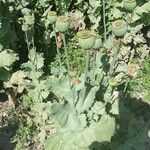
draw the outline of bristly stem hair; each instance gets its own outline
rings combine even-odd
[[[88,72],[89,66],[89,54],[90,56],[89,52],[90,54],[89,50],[87,50],[86,55],[86,66],[85,70],[84,83],[85,85],[83,93],[83,101],[81,102],[84,102],[86,94],[86,85]]]
[[[61,55],[61,54],[58,47],[58,42],[55,28],[55,25],[53,23],[53,29],[56,43],[56,48],[58,56],[60,68],[61,70],[62,68]]]
[[[103,0],[103,20],[104,32],[104,42],[105,42],[107,38],[106,33],[106,20],[105,16],[106,18],[105,7],[105,0]]]
[[[68,73],[69,85],[71,91],[71,85],[70,76],[70,72],[69,74],[70,69],[69,58],[67,50],[66,41],[64,33],[62,33],[62,38],[64,46],[65,54],[67,66],[67,71]]]

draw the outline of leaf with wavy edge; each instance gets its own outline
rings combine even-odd
[[[9,68],[17,59],[18,61],[18,58],[16,54],[11,50],[9,49],[5,49],[7,50],[2,50],[4,51],[0,52],[0,67],[4,67],[5,69],[9,70],[8,66]]]
[[[109,142],[111,138],[115,131],[115,119],[105,114],[106,115],[103,115],[99,122],[94,122],[94,123],[90,125],[90,127],[83,129],[77,128],[79,129],[75,131],[70,129],[71,128],[62,128],[55,134],[49,138],[47,140],[45,146],[45,150],[80,150],[86,150],[90,149],[88,148],[94,141],[101,142],[107,141]]]

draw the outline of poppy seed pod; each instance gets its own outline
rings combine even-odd
[[[69,29],[70,25],[69,17],[67,16],[60,16],[57,18],[56,25],[56,29],[60,32],[65,32]]]
[[[77,33],[78,40],[79,46],[83,49],[87,50],[93,48],[93,47],[95,43],[95,39],[91,31],[85,30],[86,31],[81,31]]]
[[[30,16],[24,16],[24,18],[26,22],[26,24],[30,25],[34,25],[35,21],[35,19],[33,15],[28,15]]]
[[[131,11],[133,11],[137,5],[137,1],[135,0],[123,0],[123,6],[126,10]]]
[[[128,28],[127,30],[127,24],[124,20],[118,19],[120,20],[114,20],[116,21],[112,22],[112,31],[115,36],[119,37],[124,36],[127,32]]]
[[[54,11],[49,11],[47,15],[47,18],[50,23],[55,23],[57,19],[57,13]]]
[[[102,40],[99,34],[95,32],[94,31],[93,35],[95,38],[95,43],[93,47],[93,49],[99,49],[102,45]]]

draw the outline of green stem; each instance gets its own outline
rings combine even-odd
[[[31,59],[31,57],[34,57],[32,56],[30,56],[30,46],[31,42],[32,42],[34,41],[29,42],[28,34],[29,33],[25,32],[26,41],[28,50],[29,55],[28,53],[29,59]],[[35,60],[35,58],[33,62],[32,59],[31,61],[34,66]],[[33,39],[32,38],[32,40],[33,40]],[[33,46],[34,46],[34,45],[33,44]],[[35,50],[35,49],[34,48],[34,50]],[[36,56],[35,55],[35,57],[36,57]]]
[[[84,84],[85,85],[83,93],[83,101],[84,103],[86,92],[86,85],[87,77],[89,66],[89,51],[87,51],[86,54],[86,66],[85,71]]]
[[[106,17],[105,10],[105,0],[103,0],[103,20],[104,32],[104,42],[105,42],[107,37],[106,34],[106,20],[105,15]]]
[[[123,92],[125,93],[127,88],[130,81],[130,78],[126,81],[125,86]]]
[[[65,55],[67,64],[67,71],[68,73],[69,85],[71,91],[71,86],[70,75],[69,71],[70,71],[69,56],[68,55],[66,43],[65,35],[62,33],[62,38],[64,46],[65,51]]]
[[[86,88],[87,77],[89,66],[89,52],[87,49],[86,54],[86,65],[84,77],[84,86],[83,91],[80,91],[84,93],[83,94],[82,96],[84,97],[81,97],[81,100],[79,100],[76,107],[78,108],[79,106],[78,113],[82,113],[81,112],[85,99],[86,94],[86,90],[87,86]],[[80,110],[79,111],[79,109],[80,109]]]
[[[75,84],[73,84],[73,90],[72,88],[73,96],[73,104],[75,107]]]
[[[33,49],[35,49],[34,37],[32,37],[32,41]]]
[[[38,61],[37,56],[35,45],[34,41],[34,37],[32,37],[32,45],[35,52],[35,58],[33,64],[36,64],[36,71],[38,71],[37,64]]]
[[[87,53],[86,56],[86,66],[85,73],[84,84],[86,84],[87,76],[89,65],[89,51],[85,52]]]
[[[53,23],[53,29],[56,42],[56,48],[58,56],[59,61],[60,69],[62,69],[61,56],[61,54],[58,47],[58,42],[55,28],[55,25]]]
[[[119,37],[118,43],[116,48],[115,46],[115,52],[112,63],[110,65],[110,69],[108,75],[110,76],[114,67],[115,67],[115,63],[117,62],[117,57],[120,47],[120,41],[121,41]]]
[[[26,41],[28,50],[29,53],[30,50],[30,45],[27,32],[25,32]]]
[[[65,36],[62,32],[62,37],[64,46],[66,59],[67,65],[68,74],[69,74],[70,66],[69,62],[69,58],[67,50],[66,42],[65,37]]]
[[[29,55],[29,58],[34,66],[36,64],[37,65],[37,60],[38,62],[37,57],[36,50],[34,40],[34,36],[33,34],[31,42],[29,42],[28,34],[29,33],[25,32],[25,36],[28,50]],[[32,45],[32,49],[33,48],[35,52],[35,56],[30,56],[31,55],[30,52],[30,48],[31,50],[30,46]],[[34,57],[34,60],[30,59],[33,57]],[[37,66],[36,67],[36,72],[37,70]]]
[[[93,67],[93,76],[95,82],[95,76],[96,64],[96,53],[97,55],[96,51],[94,54]]]
[[[135,55],[135,49],[133,49],[130,54],[129,61],[130,62],[132,62]]]

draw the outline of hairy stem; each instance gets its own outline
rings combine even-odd
[[[125,93],[127,88],[130,81],[130,77],[129,80],[128,78],[125,84],[125,86],[123,92]]]
[[[96,56],[97,52],[94,52],[94,58],[92,66],[93,68],[93,78],[95,82],[95,76],[96,64]]]
[[[27,32],[25,32],[26,44],[27,42],[28,53],[30,50],[30,45]]]
[[[89,51],[85,52],[87,53],[86,56],[86,64],[85,73],[84,84],[86,84],[87,76],[89,65]]]
[[[72,88],[73,98],[73,104],[75,107],[75,84],[73,84],[73,90]]]
[[[85,88],[84,86],[83,97],[83,101],[84,103],[86,92],[86,85],[88,72],[89,66],[89,51],[87,51],[86,54],[86,66],[85,71],[84,82]]]
[[[66,60],[67,64],[67,69],[69,74],[70,67],[69,60],[69,58],[67,50],[66,41],[65,36],[62,32],[62,37],[65,51]]]
[[[36,65],[36,69],[35,67],[36,71],[38,70],[37,67],[37,63],[38,59],[37,61],[37,55],[34,41],[34,34],[32,34],[31,42],[30,40],[29,42],[28,34],[29,33],[25,32],[25,36],[28,50],[29,56],[30,59],[33,65]],[[34,51],[34,56],[31,56],[30,51],[32,48]],[[35,58],[33,59],[30,58]]]
[[[103,20],[104,32],[104,42],[105,42],[107,37],[106,34],[106,20],[105,15],[106,17],[105,10],[105,0],[103,0]]]
[[[30,42],[32,42],[32,46],[35,52],[35,58],[33,64],[37,64],[38,61],[36,50],[34,41],[34,37],[32,37],[32,41]],[[37,65],[36,66],[36,71],[38,71]]]
[[[114,68],[117,61],[117,57],[120,47],[120,41],[121,41],[119,37],[118,43],[116,48],[115,46],[115,53],[113,59],[113,60],[110,65],[110,69],[108,74],[110,77],[111,73],[112,75],[113,69]]]
[[[62,33],[62,38],[64,46],[65,51],[65,55],[67,64],[67,69],[69,82],[69,87],[71,91],[71,86],[70,75],[69,71],[70,71],[69,56],[68,55],[66,43],[65,35]]]
[[[55,25],[53,23],[53,29],[56,42],[56,48],[58,56],[59,61],[60,69],[62,68],[61,58],[61,54],[58,47],[58,42],[55,28]]]

